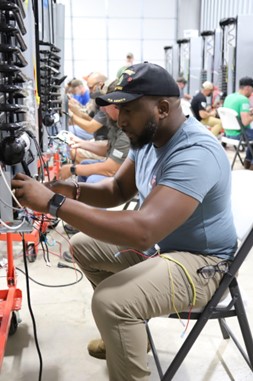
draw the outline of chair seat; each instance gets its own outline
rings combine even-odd
[[[240,144],[242,143],[238,140],[234,139],[224,136],[221,137],[221,142],[224,143],[235,146],[238,146],[239,144],[240,142]]]
[[[247,145],[247,143],[246,142],[242,140],[241,142],[238,140],[234,139],[224,136],[221,137],[221,142],[224,143],[229,144],[234,146],[238,146],[239,144],[242,145]],[[253,144],[253,141],[249,141],[250,144]]]
[[[228,293],[225,298],[224,298],[217,304],[217,308],[226,308],[232,300],[231,295],[232,294]],[[240,290],[244,306],[247,307],[248,305],[248,298],[244,290],[240,287]],[[202,312],[204,308],[198,307],[200,308],[193,308],[191,312],[191,314],[197,313],[195,314],[197,314]],[[179,315],[182,315],[183,320],[185,315],[186,317],[189,313],[189,311],[182,311],[184,312],[180,312]],[[168,315],[168,317],[173,318],[178,318],[178,317],[175,313]],[[231,309],[232,310],[234,309],[234,305]]]

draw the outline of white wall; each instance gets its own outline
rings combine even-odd
[[[74,0],[61,0],[61,3],[65,4],[65,72],[70,78],[75,77],[79,78],[93,71],[98,71],[102,72],[112,79],[116,76],[116,72],[125,62],[125,57],[128,52],[133,52],[135,59],[135,63],[142,62],[146,60],[164,66],[165,62],[164,55],[164,46],[171,45],[176,41],[177,25],[177,0],[129,0],[125,2],[117,0]]]

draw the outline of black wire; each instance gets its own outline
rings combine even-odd
[[[47,242],[46,241],[44,242],[46,249],[46,253],[47,263],[50,263],[49,250]]]
[[[67,231],[65,228],[65,225],[63,219],[62,221],[62,225],[65,232],[69,240],[71,237],[71,236]]]
[[[33,141],[35,145],[39,158],[40,162],[41,174],[41,180],[44,181],[44,167],[47,171],[48,181],[50,181],[50,176],[48,167],[47,167],[43,157],[43,155],[40,147],[35,136],[30,130],[27,129],[23,130],[28,134]]]
[[[30,280],[39,285],[44,287],[55,288],[66,287],[74,285],[80,282],[83,278],[83,274],[81,271],[81,270],[75,268],[64,264],[60,262],[58,264],[59,269],[60,268],[66,268],[71,269],[76,271],[81,275],[79,279],[77,279],[77,281],[71,283],[58,285],[50,285],[39,282],[32,278],[33,277],[28,276]],[[21,273],[25,274],[25,272],[21,269],[17,267],[16,266],[16,270],[20,271]]]
[[[42,377],[43,362],[41,352],[39,346],[37,335],[37,331],[35,318],[32,309],[31,305],[30,292],[29,280],[30,278],[28,272],[27,260],[26,255],[26,245],[24,236],[24,232],[22,235],[23,256],[25,270],[24,272],[26,281],[27,297],[28,307],[32,321],[33,326],[34,338],[37,351],[39,358],[39,376],[38,380],[41,381]]]
[[[47,262],[46,257],[46,253],[43,242],[44,241],[40,240],[40,244],[43,252],[43,258],[45,262]]]

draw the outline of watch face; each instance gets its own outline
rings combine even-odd
[[[75,175],[76,173],[76,169],[75,165],[72,165],[70,168],[70,170],[71,174]]]
[[[59,205],[61,204],[64,199],[65,201],[65,196],[64,196],[60,194],[55,194],[53,197],[53,204]]]
[[[49,202],[49,213],[52,215],[57,217],[57,214],[58,210],[62,205],[66,199],[66,197],[60,194],[56,194],[58,193],[54,194],[54,195]]]

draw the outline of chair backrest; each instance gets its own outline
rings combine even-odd
[[[194,116],[192,111],[190,102],[182,98],[181,100],[181,104],[182,110],[185,116],[186,115]]]
[[[253,171],[247,170],[233,170],[232,173],[232,194],[231,192],[232,210],[238,239],[241,241],[245,236],[248,232],[252,225],[253,221],[253,202],[252,198],[253,180]]]
[[[226,130],[241,130],[241,127],[237,117],[238,117],[238,113],[234,110],[227,108],[223,107],[219,107],[217,110],[219,116],[221,120],[223,128]]]

